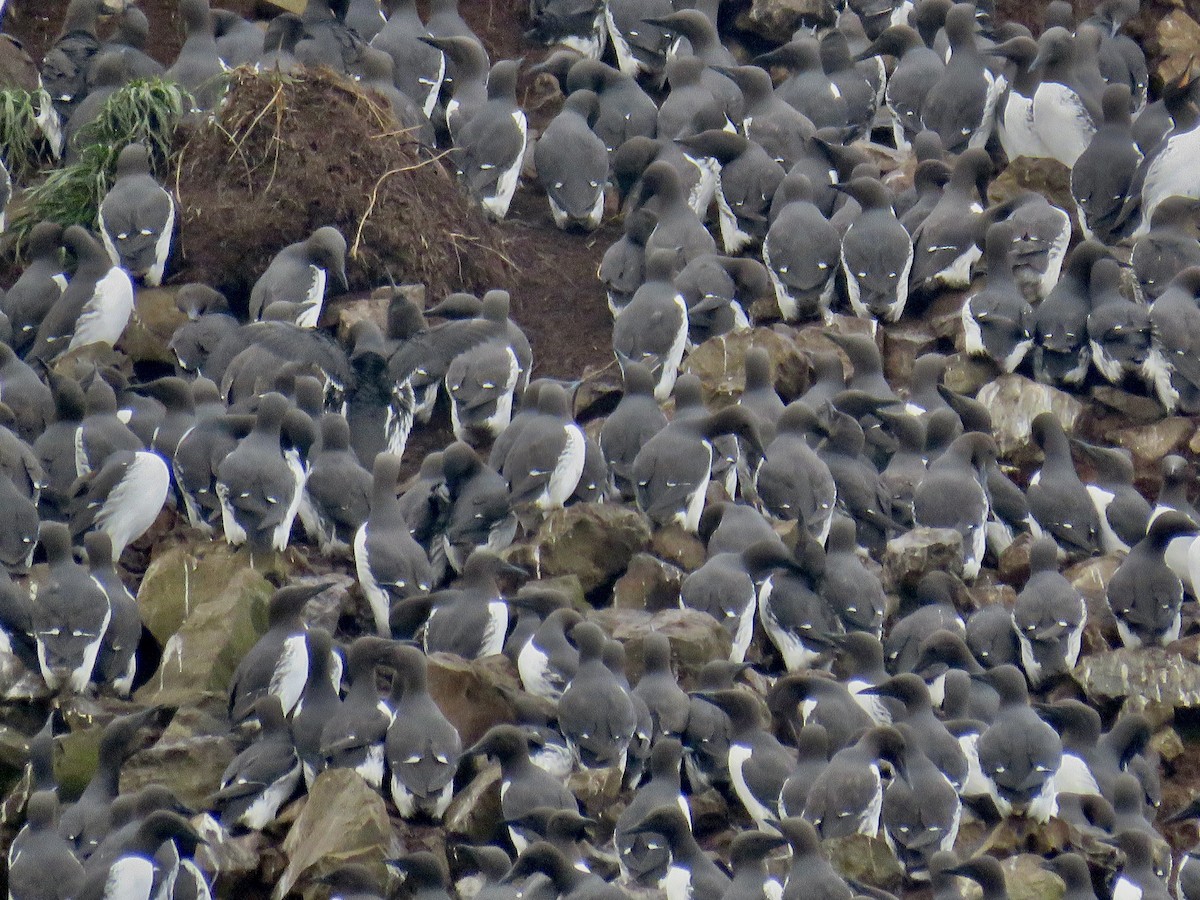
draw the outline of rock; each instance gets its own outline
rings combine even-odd
[[[639,553],[632,558],[624,574],[617,580],[613,590],[613,605],[618,608],[642,610],[652,612],[679,607],[680,588],[684,575],[681,569],[646,553]]]
[[[1111,385],[1097,385],[1092,392],[1092,397],[1098,402],[1120,413],[1127,419],[1137,424],[1147,424],[1157,421],[1163,417],[1165,410],[1154,396],[1133,394],[1119,389]]]
[[[336,632],[339,620],[346,610],[350,591],[357,582],[355,578],[333,572],[320,576],[309,576],[297,577],[289,580],[289,585],[299,585],[318,582],[332,582],[331,586],[306,601],[302,617],[306,626],[312,628],[317,627],[322,628],[332,634]]]
[[[681,525],[673,524],[658,529],[654,532],[651,542],[651,550],[655,556],[687,572],[691,572],[703,565],[706,557],[705,547],[697,536],[688,532]]]
[[[211,815],[203,814],[194,818],[191,824],[205,841],[197,849],[193,859],[213,884],[220,875],[221,887],[226,890],[240,881],[254,875],[258,870],[261,856],[270,839],[261,832],[255,831],[232,837]]]
[[[856,882],[885,890],[894,890],[903,882],[904,869],[882,837],[870,837],[861,833],[847,836],[822,840],[822,845],[834,867],[846,878]]]
[[[700,669],[710,660],[728,658],[730,650],[730,637],[720,623],[706,613],[690,609],[671,609],[652,614],[636,610],[609,608],[597,611],[590,616],[615,639],[621,641],[626,651],[626,671],[631,684],[636,682],[642,670],[642,647],[645,636],[652,631],[666,635],[671,643],[674,667],[682,685],[687,688],[694,684]]]
[[[694,828],[697,832],[710,833],[728,825],[730,818],[730,808],[723,794],[715,788],[710,787],[699,793],[689,793],[686,797]]]
[[[365,319],[373,321],[379,328],[382,334],[387,335],[387,312],[393,296],[405,297],[416,305],[419,309],[425,310],[426,292],[425,286],[421,284],[410,284],[393,287],[382,287],[374,290],[368,298],[345,299],[336,301],[326,307],[322,319],[336,324],[336,332],[339,342],[347,346],[352,346],[351,331],[356,323]]]
[[[238,663],[266,630],[267,602],[273,591],[269,582],[255,570],[242,569],[234,572],[218,594],[206,602],[191,606],[191,611],[178,630],[165,642],[159,672],[137,692],[138,701],[169,706],[205,705],[224,710],[229,684]]]
[[[290,861],[272,893],[273,900],[282,900],[294,887],[310,884],[344,863],[358,863],[371,866],[382,879],[385,874],[384,861],[402,852],[391,826],[384,800],[355,772],[346,768],[323,771],[313,784],[300,815],[284,840],[283,849]]]
[[[1057,160],[1046,158],[1033,159],[1026,157],[1017,157],[989,184],[988,199],[993,204],[1006,202],[1026,191],[1033,191],[1041,194],[1053,205],[1067,212],[1075,229],[1076,215],[1075,205],[1070,189],[1070,169]]]
[[[1168,727],[1156,732],[1150,740],[1150,748],[1157,753],[1162,760],[1169,763],[1186,752],[1186,748],[1178,732],[1173,728]]]
[[[963,344],[962,310],[968,295],[974,292],[978,285],[973,283],[964,290],[945,289],[938,292],[938,296],[932,301],[923,317],[937,338],[950,342],[957,348],[961,349]],[[978,362],[994,367],[994,363],[986,357],[977,357]]]
[[[1194,431],[1194,425],[1190,419],[1178,416],[1171,416],[1147,425],[1119,429],[1109,432],[1107,436],[1112,442],[1131,451],[1133,455],[1135,466],[1140,469],[1157,471],[1161,459],[1181,447]]]
[[[993,381],[1000,374],[994,363],[986,357],[974,357],[964,353],[957,353],[949,356],[943,376],[943,384],[953,392],[975,396],[983,386]]]
[[[1000,580],[1017,590],[1021,590],[1029,578],[1030,572],[1030,552],[1033,542],[1032,534],[1023,533],[1018,535],[999,557],[997,569],[997,573]]]
[[[463,788],[456,792],[444,818],[446,833],[464,836],[473,843],[485,843],[494,839],[502,820],[500,805],[500,786],[501,774],[499,765],[491,765],[484,768]]]
[[[1200,43],[1200,25],[1182,8],[1175,8],[1158,20],[1155,27],[1155,37],[1158,45],[1159,59],[1156,70],[1162,81],[1169,82],[1175,80],[1189,69],[1192,63],[1196,48]]]
[[[428,657],[428,683],[430,694],[443,713],[458,731],[464,747],[472,745],[494,724],[512,720],[514,712],[499,688],[503,687],[517,692],[520,688],[519,680],[511,662],[504,656],[493,656],[471,661],[465,660],[453,654],[438,652]]]
[[[934,570],[942,570],[961,577],[963,565],[963,545],[961,533],[953,529],[933,528],[919,526],[888,542],[883,555],[883,586],[888,593],[911,593],[925,574]]]
[[[1061,900],[1065,889],[1062,880],[1056,875],[1041,867],[1041,857],[1028,853],[1024,853],[1002,859],[1001,866],[1004,872],[1009,900]],[[965,900],[979,900],[982,896],[982,890],[977,883],[965,879],[960,882],[963,886],[962,895]]]
[[[168,287],[138,288],[135,298],[135,311],[119,341],[117,347],[136,363],[157,363],[174,366],[177,359],[168,346],[176,328],[186,319],[186,315],[177,308],[175,298],[178,288]]]
[[[289,12],[299,15],[303,12],[306,6],[307,0],[265,0],[268,4],[283,10]]]
[[[568,786],[575,797],[582,805],[584,814],[604,824],[606,829],[615,825],[617,815],[615,805],[622,792],[622,771],[614,766],[600,769],[577,769],[568,776]]]
[[[165,736],[154,745],[131,756],[122,767],[120,777],[121,793],[132,793],[150,784],[162,784],[170,788],[182,803],[192,809],[204,809],[205,799],[220,786],[221,774],[237,753],[228,737],[204,736],[176,739]]]
[[[738,17],[737,23],[740,28],[753,32],[774,43],[784,43],[791,39],[793,32],[804,22],[815,24],[833,24],[829,5],[821,0],[752,0],[749,10]]]
[[[883,359],[885,376],[889,384],[895,387],[906,387],[910,385],[913,367],[916,358],[932,349],[936,342],[937,337],[925,320],[903,320],[888,329],[884,337]]]
[[[700,379],[705,401],[712,406],[726,406],[736,401],[744,386],[744,360],[746,352],[751,346],[764,348],[770,357],[777,391],[784,397],[795,397],[802,393],[807,384],[808,364],[785,327],[774,329],[761,326],[747,330],[729,333],[708,339],[689,354],[681,367],[681,371],[693,373]]]
[[[138,606],[143,622],[161,644],[165,644],[194,610],[218,597],[238,573],[250,567],[250,555],[238,552],[223,542],[199,537],[192,543],[173,546],[155,556],[146,571],[137,593]]]
[[[1015,462],[1030,462],[1040,453],[1032,442],[1031,423],[1036,416],[1045,411],[1053,412],[1067,433],[1071,432],[1083,409],[1079,400],[1064,392],[1016,374],[1004,374],[979,389],[976,399],[990,410],[993,423],[993,433],[1001,455]]]
[[[576,575],[586,594],[611,583],[623,572],[634,554],[646,548],[650,542],[650,529],[645,519],[635,510],[613,503],[585,503],[551,511],[545,517],[532,543],[534,574],[540,578]]]
[[[1091,701],[1098,703],[1129,697],[1139,709],[1143,703],[1157,702],[1175,709],[1200,707],[1200,667],[1196,661],[1200,638],[1192,637],[1165,647],[1122,648],[1083,657],[1074,669],[1074,676]]]

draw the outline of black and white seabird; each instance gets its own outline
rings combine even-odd
[[[15,900],[36,900],[75,896],[82,886],[85,878],[84,866],[76,857],[71,846],[56,830],[59,802],[54,790],[37,790],[30,795],[25,812],[25,823],[15,837],[9,849],[7,860],[8,895]]]
[[[628,692],[605,665],[603,658],[604,633],[593,623],[583,622],[572,628],[571,637],[579,650],[579,664],[576,674],[559,699],[558,706],[559,727],[585,768],[616,768],[623,771],[626,765],[627,753],[637,725],[637,717],[633,702]]]
[[[172,865],[158,864],[156,853],[163,844],[170,842],[188,848],[187,853],[189,857],[201,840],[200,836],[181,815],[169,810],[157,810],[142,820],[123,848],[114,848],[113,858],[89,870],[83,886],[77,896],[81,898],[100,898],[104,900],[149,900],[156,895],[154,888],[157,876],[162,875],[168,884],[179,875],[181,851],[172,854]],[[202,878],[199,883],[207,887]]]
[[[311,628],[304,633],[307,661],[307,676],[300,699],[293,712],[291,722],[292,736],[301,760],[305,784],[310,787],[318,774],[325,768],[325,760],[320,751],[321,732],[327,719],[339,708],[341,701],[339,694],[341,683],[342,660],[333,649],[332,640],[328,632],[320,628]]]
[[[669,639],[664,634],[647,634],[643,647],[643,672],[632,692],[634,696],[644,702],[649,710],[654,724],[653,744],[669,737],[680,738],[686,729],[691,704],[688,694],[679,686],[677,678],[671,667],[671,647]]]
[[[120,266],[133,277],[140,277],[147,286],[156,286],[161,283],[171,248],[175,218],[175,205],[172,196],[155,181],[151,172],[149,153],[144,145],[135,143],[124,148],[118,157],[113,184],[99,205],[98,220],[101,237],[114,265]]]
[[[291,797],[301,780],[301,762],[278,697],[269,693],[260,697],[253,703],[253,712],[262,729],[252,744],[233,759],[222,774],[220,789],[208,798],[208,806],[215,810],[224,827],[229,830],[240,826],[259,832],[274,820],[281,806]]]
[[[584,58],[577,60],[567,73],[566,89],[569,94],[585,88],[595,92],[597,103],[594,116],[589,119],[592,131],[602,140],[610,154],[633,136],[654,137],[657,129],[657,105],[632,77],[599,61]]]
[[[43,59],[40,71],[41,84],[49,95],[59,116],[65,120],[89,91],[88,77],[93,60],[100,48],[97,29],[97,21],[103,9],[102,0],[71,0],[67,7],[60,32]]]
[[[31,593],[32,624],[42,676],[50,690],[66,689],[74,693],[82,693],[93,678],[93,671],[112,612],[106,593],[85,568],[74,561],[71,553],[70,534],[65,525],[46,521],[41,528],[40,541],[46,554],[49,571],[46,581],[37,585]]]
[[[166,502],[170,486],[170,474],[166,463],[159,454],[148,451],[119,450],[107,456],[100,469],[90,473],[77,501],[78,508],[72,523],[74,530],[94,529],[106,533],[112,542],[112,555],[118,560],[128,545],[142,536],[152,525]]]
[[[501,768],[501,814],[506,822],[518,822],[534,809],[548,807],[573,811],[578,811],[577,801],[563,780],[557,779],[535,765],[530,759],[528,737],[522,729],[514,725],[502,724],[493,727],[474,745],[465,751],[467,755],[488,755],[496,758]],[[520,853],[529,843],[529,833],[511,825],[508,829],[511,840]]]
[[[1180,579],[1172,570],[1164,557],[1168,546],[1175,537],[1195,535],[1197,531],[1196,523],[1185,514],[1169,510],[1153,518],[1145,537],[1133,546],[1109,581],[1106,590],[1122,642],[1127,647],[1165,645],[1179,638],[1184,587]]]
[[[881,637],[886,607],[886,600],[882,586],[877,576],[864,565],[857,552],[857,529],[853,519],[839,516],[834,518],[827,541],[825,559],[819,593],[829,607],[839,618],[847,631],[864,631],[877,637]]]
[[[1044,824],[1056,811],[1056,788],[1055,777],[1062,760],[1062,743],[1058,735],[1030,706],[1025,676],[1015,666],[1003,665],[989,670],[985,678],[1000,694],[1000,708],[988,727],[980,734],[976,746],[979,762],[991,799],[1001,814],[1024,815]]]
[[[399,646],[393,651],[392,664],[396,672],[391,702],[395,714],[385,737],[385,757],[390,775],[390,795],[402,817],[410,818],[423,811],[439,821],[444,814],[453,796],[453,780],[462,752],[461,740],[456,729],[446,718],[428,692],[426,658],[416,647]]]
[[[492,67],[487,80],[487,100],[468,120],[455,130],[456,162],[472,194],[477,197],[487,214],[496,219],[504,219],[517,186],[527,142],[527,122],[525,113],[517,103],[516,92],[518,62],[502,59]]]
[[[859,59],[886,54],[898,60],[887,82],[884,93],[884,101],[890,119],[895,147],[901,151],[906,151],[917,134],[923,130],[921,112],[928,94],[941,77],[945,67],[945,61],[936,51],[926,45],[917,31],[906,24],[896,24],[888,27],[859,55]]]
[[[321,727],[319,749],[325,768],[351,768],[376,790],[382,792],[385,772],[384,739],[393,718],[392,712],[380,698],[376,686],[376,670],[379,665],[387,663],[393,645],[389,640],[365,635],[356,639],[348,651],[346,669],[350,683],[344,701],[332,711]]]
[[[63,243],[76,257],[77,267],[66,288],[42,320],[35,339],[26,357],[48,362],[64,352],[94,343],[116,344],[133,313],[133,287],[128,275],[113,263],[101,244],[84,227],[75,225],[63,231]]]
[[[1130,262],[1146,303],[1153,303],[1183,269],[1200,265],[1200,232],[1196,229],[1200,223],[1200,201],[1193,198],[1172,196],[1165,199],[1157,206],[1151,218],[1149,230],[1138,238],[1134,245]],[[14,293],[10,290],[8,298]]]
[[[986,284],[967,298],[962,308],[962,317],[965,350],[973,355],[990,357],[1004,372],[1012,372],[1020,365],[1033,342],[1029,329],[1029,324],[1033,311],[1015,278],[1013,254],[1014,229],[1009,222],[998,222],[989,227],[985,238],[987,275]]]
[[[462,442],[455,442],[447,447],[442,455],[442,471],[443,485],[439,490],[439,499],[433,502],[449,501],[449,508],[436,510],[439,517],[437,532],[431,539],[431,559],[439,559],[439,544],[446,561],[454,571],[461,572],[467,560],[478,547],[498,554],[512,542],[517,524],[507,483],[490,463],[485,463],[472,448]],[[494,453],[500,449],[503,439],[514,432],[514,425],[510,425],[492,447]],[[415,524],[409,518],[410,530]]]
[[[429,37],[429,33],[419,15],[415,2],[401,2],[394,5],[386,23],[370,40],[370,47],[389,53],[394,63],[393,75],[395,86],[418,104],[427,117],[432,117],[446,72],[446,57],[440,50],[421,41],[421,37]]]
[[[1149,309],[1145,304],[1131,301],[1121,293],[1122,272],[1120,264],[1115,259],[1100,259],[1093,265],[1089,285],[1092,310],[1088,317],[1088,334],[1092,363],[1100,374],[1113,384],[1121,384],[1127,374],[1148,374],[1152,377],[1158,367],[1152,360],[1152,328]]]
[[[985,186],[992,171],[991,158],[981,147],[972,147],[963,151],[953,165],[950,178],[937,202],[913,233],[914,254],[910,277],[912,290],[927,292],[941,287],[966,288],[970,284],[972,267],[982,254],[975,237],[975,225],[982,210],[981,196],[986,194]]]
[[[426,552],[413,538],[397,495],[401,460],[392,454],[380,453],[375,457],[370,512],[354,538],[354,553],[357,576],[370,605],[377,634],[389,635],[388,614],[392,603],[420,593],[427,593],[433,585],[433,573]]]
[[[222,521],[226,542],[236,546],[247,542],[255,552],[286,549],[302,496],[304,472],[297,464],[289,460],[281,444],[281,428],[290,404],[281,394],[271,393],[261,397],[253,428],[216,467],[216,492],[221,505]]]
[[[906,724],[901,724],[896,727],[906,739],[904,758],[906,778],[894,778],[884,790],[881,823],[888,841],[910,877],[916,880],[926,880],[930,874],[930,861],[934,853],[951,850],[957,837],[962,814],[962,808],[957,789],[925,753],[915,745],[916,729]]]
[[[899,778],[908,779],[905,763],[906,743],[900,732],[890,726],[875,726],[866,731],[855,743],[836,753],[810,789],[803,815],[823,838],[838,837],[859,833],[874,837],[879,833],[884,790],[879,763],[886,762]]]
[[[1102,99],[1102,119],[1086,147],[1075,160],[1071,168],[1070,185],[1079,223],[1085,237],[1108,243],[1123,236],[1135,224],[1124,213],[1130,192],[1135,188],[1135,176],[1144,156],[1133,139],[1129,89],[1127,85],[1110,84],[1105,89]]]
[[[914,522],[922,526],[954,528],[963,535],[964,577],[972,579],[978,576],[986,547],[988,517],[990,510],[990,501],[982,483],[982,475],[985,467],[997,454],[995,443],[987,434],[969,433],[958,437],[948,450],[930,464],[925,476],[918,485],[914,497]]]
[[[1043,465],[1031,478],[1026,492],[1031,512],[1040,532],[1047,533],[1058,542],[1061,555],[1078,553],[1090,555],[1099,549],[1100,531],[1099,519],[1085,485],[1080,480],[1072,462],[1069,442],[1062,425],[1054,414],[1046,412],[1034,417],[1031,428],[1034,440],[1044,453]]]
[[[295,314],[291,317],[298,326],[309,328],[315,327],[320,317],[330,276],[334,278],[343,291],[348,289],[345,272],[346,241],[334,226],[325,226],[315,230],[307,239],[287,246],[274,257],[267,269],[256,282],[251,292],[249,311],[252,319],[261,319],[269,308],[277,303],[288,304]]]
[[[271,695],[279,699],[284,715],[291,715],[300,701],[310,674],[310,662],[306,638],[306,630],[302,615],[307,601],[332,586],[332,582],[319,581],[286,586],[276,591],[268,603],[268,629],[240,661],[231,681],[229,700],[230,720],[236,724],[251,713],[253,706],[260,697]]]
[[[648,440],[634,459],[633,472],[638,507],[657,524],[678,523],[691,532],[697,531],[714,460],[713,438],[733,433],[747,441],[759,456],[766,455],[748,411],[732,406],[708,415],[686,418],[678,417]],[[675,394],[686,381],[680,378]]]
[[[93,531],[84,536],[84,542],[90,576],[104,591],[109,603],[111,614],[96,660],[94,673],[95,683],[111,686],[119,695],[127,697],[131,691],[137,670],[136,652],[142,635],[143,627],[136,601],[122,581],[115,568],[111,541],[103,531]]]
[[[589,231],[598,227],[603,217],[605,190],[609,171],[608,150],[602,140],[589,127],[589,119],[598,112],[598,96],[590,90],[581,89],[573,92],[566,99],[560,112],[545,128],[534,146],[534,163],[539,181],[546,193],[555,224],[561,229],[578,228]]]
[[[1007,220],[1013,229],[1014,273],[1026,297],[1032,302],[1046,297],[1058,283],[1072,231],[1070,216],[1063,210],[1053,205],[1040,194],[1032,191],[1023,193],[1013,200]]]
[[[907,726],[906,741],[926,757],[946,778],[956,791],[962,790],[969,776],[969,761],[959,742],[934,713],[932,698],[928,687],[920,676],[912,673],[903,673],[861,691],[867,695],[898,700],[903,710],[894,716],[894,721]]]
[[[1076,63],[1077,56],[1088,52],[1087,46],[1081,39],[1064,28],[1056,26],[1044,31],[1038,41],[1039,51],[1031,67],[1041,70],[1041,80],[1033,96],[1034,129],[1047,154],[1069,168],[1073,166],[1090,142],[1102,115],[1101,98],[1095,90],[1097,85],[1080,76],[1080,68]]]
[[[1034,543],[1030,551],[1030,577],[1019,594],[1012,613],[1012,623],[1020,645],[1022,666],[1031,683],[1037,685],[1049,678],[1072,670],[1079,656],[1086,613],[1083,598],[1072,584],[1058,570],[1058,545],[1052,538],[1044,537]]]
[[[180,0],[179,13],[183,24],[185,39],[177,57],[165,75],[166,80],[177,84],[189,99],[192,112],[206,112],[215,110],[227,88],[223,78],[226,68],[220,57],[213,27],[212,14],[208,0]]]
[[[67,284],[62,248],[63,227],[59,224],[46,221],[35,225],[29,234],[25,251],[28,262],[17,279],[0,300],[0,309],[8,319],[12,329],[11,348],[22,355],[32,343],[42,320],[62,294]]]
[[[509,485],[512,503],[517,504],[530,504],[541,510],[561,508],[573,494],[580,482],[585,464],[586,450],[585,436],[571,414],[569,396],[563,387],[553,382],[542,385],[537,398],[537,415],[523,427],[505,456],[500,472]]]
[[[618,490],[627,497],[633,496],[633,481],[632,466],[641,447],[655,434],[667,425],[668,420],[654,397],[655,380],[652,372],[640,362],[630,361],[622,365],[624,390],[618,404],[605,420],[599,434],[600,445]]]
[[[1108,249],[1095,240],[1085,240],[1077,245],[1067,256],[1058,282],[1042,302],[1035,307],[1030,319],[1029,330],[1033,338],[1032,362],[1034,375],[1038,381],[1054,385],[1078,385],[1088,374],[1091,360],[1086,328],[1087,318],[1091,310],[1089,283],[1092,266],[1097,260],[1108,256]]]
[[[652,811],[630,829],[634,834],[649,833],[662,835],[670,852],[670,864],[658,884],[668,900],[686,900],[693,897],[721,897],[730,884],[730,878],[701,849],[694,836],[688,819],[677,805],[668,803]]]
[[[652,832],[632,832],[633,828],[657,808],[672,804],[676,804],[690,824],[691,814],[680,785],[680,768],[683,750],[678,740],[668,737],[658,741],[652,750],[649,765],[650,779],[634,791],[629,803],[619,815],[615,826],[614,840],[621,872],[639,885],[656,886],[666,874],[671,859],[665,836]]]
[[[1104,552],[1109,553],[1119,550],[1126,552],[1144,536],[1152,513],[1151,506],[1134,485],[1134,469],[1131,451],[1124,448],[1105,447],[1074,439],[1072,443],[1090,463],[1095,475],[1087,484],[1087,489],[1097,510],[1101,531],[1101,546]]]
[[[680,271],[687,262],[699,255],[716,252],[716,244],[695,210],[689,204],[680,175],[669,161],[657,160],[646,167],[641,179],[641,195],[648,202],[652,200],[657,221],[646,242],[647,256],[659,249],[674,251],[676,258],[675,269]]]
[[[763,241],[762,256],[770,276],[781,315],[787,321],[819,318],[828,321],[836,287],[835,275],[840,261],[841,239],[838,233],[812,201],[813,195],[811,181],[802,173],[788,173],[776,191],[777,202],[784,204],[771,216],[771,224]]]
[[[766,458],[756,473],[756,489],[764,510],[774,517],[786,521],[795,520],[802,523],[814,540],[823,545],[828,536],[837,497],[837,488],[827,464],[811,447],[819,432],[819,423],[813,411],[803,402],[793,402],[786,407],[776,423],[776,436],[767,447]]]
[[[1004,82],[989,71],[978,47],[975,32],[976,10],[972,4],[958,3],[946,13],[944,26],[950,49],[950,56],[942,75],[929,90],[921,109],[922,126],[940,135],[946,152],[959,153],[968,148],[983,148],[993,131],[995,110]]]
[[[854,314],[862,318],[882,318],[890,322],[898,321],[903,314],[909,291],[909,276],[914,258],[913,241],[896,217],[886,188],[876,179],[860,177],[834,187],[859,202],[863,209],[842,238],[841,263],[846,279],[848,297]]]
[[[423,632],[425,653],[448,652],[469,660],[502,653],[509,620],[509,608],[497,581],[504,576],[523,576],[524,571],[508,563],[490,551],[479,548],[467,560],[460,577],[447,589],[432,596],[433,605]]]
[[[584,620],[575,609],[568,607],[553,610],[544,618],[521,648],[516,661],[518,673],[525,690],[534,695],[557,701],[576,674],[579,663],[579,652],[567,637],[568,632]],[[520,605],[519,598],[513,604]]]
[[[345,417],[336,413],[326,413],[320,421],[320,446],[310,455],[310,466],[304,489],[305,495],[298,513],[306,529],[324,551],[334,547],[350,547],[358,530],[367,519],[370,507],[372,476],[362,467],[350,445],[351,429]]]

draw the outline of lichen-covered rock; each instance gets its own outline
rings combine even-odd
[[[617,504],[605,503],[583,503],[552,511],[547,514],[531,543],[530,555],[535,575],[542,579],[574,574],[587,594],[614,581],[623,572],[633,556],[650,544],[650,529],[644,518],[634,510]]]
[[[176,357],[169,345],[175,330],[187,317],[176,306],[175,296],[178,289],[171,287],[140,288],[135,295],[135,311],[119,341],[117,347],[136,363],[155,363],[173,366],[176,362]]]
[[[1194,426],[1190,418],[1174,416],[1161,419],[1153,423],[1114,430],[1107,437],[1117,445],[1131,451],[1136,466],[1140,469],[1154,471],[1163,457],[1175,451],[1183,445],[1193,433]]]
[[[680,568],[646,553],[640,553],[632,558],[625,572],[615,583],[613,593],[613,605],[620,608],[643,610],[651,613],[679,606],[680,589],[684,574]]]
[[[1053,205],[1069,214],[1074,227],[1076,213],[1074,201],[1070,188],[1070,169],[1057,160],[1046,158],[1031,158],[1022,156],[1011,162],[989,185],[988,198],[993,203],[1002,203],[1028,191],[1033,191],[1042,195]]]
[[[673,524],[655,530],[651,543],[651,551],[657,557],[687,572],[693,571],[701,566],[707,557],[704,545],[697,536],[688,532],[681,525]]]
[[[520,687],[517,675],[508,659],[502,655],[467,661],[453,654],[437,652],[428,657],[428,683],[430,694],[443,713],[458,731],[464,747],[476,742],[492,725],[512,719],[513,710],[501,691],[501,687],[517,692]]]
[[[1166,647],[1122,648],[1083,657],[1074,670],[1074,677],[1095,704],[1128,697],[1136,704],[1157,703],[1176,709],[1200,707],[1200,666],[1196,663],[1199,638],[1191,638]]]
[[[360,863],[373,867],[382,879],[385,873],[384,861],[402,852],[391,825],[383,798],[354,771],[347,769],[332,769],[321,773],[314,783],[302,810],[283,842],[283,850],[289,862],[272,895],[275,900],[281,900],[295,887],[314,885],[317,879],[345,863]]]
[[[171,789],[182,803],[192,809],[202,809],[206,798],[220,786],[222,772],[236,755],[232,742],[226,737],[211,735],[200,735],[188,737],[170,737],[166,733],[156,744],[131,756],[122,767],[120,781],[121,793],[131,793],[152,784],[161,784]]]
[[[957,576],[961,576],[963,565],[963,543],[961,534],[954,529],[932,528],[919,526],[888,542],[883,555],[883,586],[889,593],[913,591],[925,573],[936,570],[946,571]]]
[[[642,650],[645,636],[653,631],[663,634],[671,641],[672,657],[676,673],[685,688],[693,685],[700,669],[710,660],[728,658],[730,650],[730,638],[728,633],[716,619],[706,613],[690,609],[671,609],[652,614],[637,610],[610,608],[597,611],[590,616],[615,639],[621,641],[625,648],[627,674],[631,682],[636,682],[642,670]]]
[[[904,869],[882,837],[870,837],[861,833],[848,836],[823,840],[822,846],[834,867],[846,878],[856,882],[889,891],[898,887],[904,879]]]
[[[1031,426],[1033,419],[1042,412],[1053,412],[1066,432],[1070,434],[1083,409],[1081,402],[1071,395],[1050,386],[1035,382],[1021,375],[1007,374],[998,377],[983,386],[975,398],[991,412],[994,437],[1001,455],[1017,463],[1032,460],[1038,451],[1032,440]]]
[[[444,817],[444,826],[449,834],[460,835],[475,843],[484,843],[493,839],[502,821],[500,802],[500,790],[501,774],[499,765],[490,765],[481,770],[475,777],[456,793]]]
[[[752,347],[760,347],[768,353],[777,390],[785,397],[796,397],[802,392],[807,383],[808,363],[790,334],[791,329],[760,327],[710,338],[688,355],[680,370],[697,375],[700,380],[706,402],[711,406],[724,406],[734,402],[744,388],[744,362],[746,351]]]
[[[793,32],[804,22],[833,25],[830,5],[822,0],[752,0],[749,10],[739,17],[738,26],[753,32],[774,43],[784,43],[791,39]]]

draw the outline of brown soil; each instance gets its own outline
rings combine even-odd
[[[181,148],[176,185],[181,214],[178,281],[201,281],[223,290],[237,308],[280,247],[301,240],[321,225],[337,225],[349,244],[347,273],[352,291],[389,283],[425,283],[432,298],[460,288],[476,291],[507,285],[511,272],[504,256],[504,240],[461,189],[453,175],[440,160],[405,134],[390,112],[350,82],[331,73],[313,72],[299,78],[236,74],[217,122],[199,126]]]

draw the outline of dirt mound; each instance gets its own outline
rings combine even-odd
[[[280,247],[305,238],[316,227],[333,224],[343,232],[350,249],[346,271],[353,291],[388,283],[424,282],[434,298],[456,289],[478,290],[509,286],[512,269],[505,255],[503,237],[461,190],[448,166],[408,136],[380,102],[331,72],[309,72],[301,76],[234,72],[227,100],[217,121],[199,126],[187,136],[180,152],[175,184],[181,211],[179,271],[174,280],[201,281],[224,291],[234,303],[244,302],[254,282]]]

